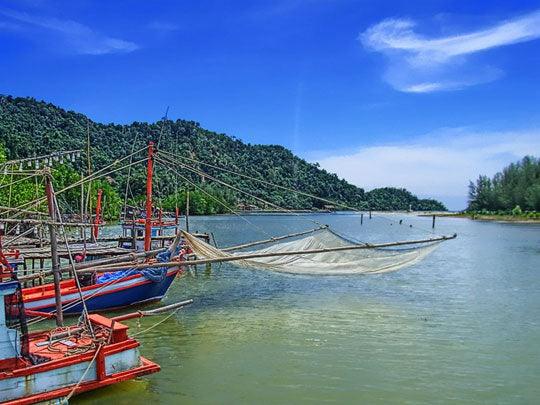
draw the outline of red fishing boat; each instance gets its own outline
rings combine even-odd
[[[141,356],[139,350],[139,343],[127,334],[128,327],[115,319],[109,319],[97,314],[88,315],[82,298],[84,312],[83,323],[74,326],[63,327],[61,306],[56,306],[57,329],[28,333],[24,303],[20,285],[10,262],[14,260],[11,253],[6,257],[2,252],[0,243],[0,263],[2,267],[2,282],[0,282],[0,297],[5,305],[0,305],[0,402],[10,404],[29,404],[67,397],[83,392],[151,373],[159,371],[159,366]],[[58,305],[59,301],[58,287],[55,283],[53,290]],[[128,315],[121,319],[129,319]]]
[[[27,332],[19,281],[13,281],[0,283],[0,297],[6,302],[0,308],[0,402],[10,404],[31,404],[66,397],[159,371],[161,367],[140,355],[139,342],[127,335],[128,327],[120,322],[96,314],[88,316],[86,324],[31,333]]]

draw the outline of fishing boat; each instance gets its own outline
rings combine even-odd
[[[128,326],[97,314],[89,315],[87,326],[73,326],[57,330],[47,330],[29,333],[26,330],[26,323],[20,291],[20,283],[14,280],[0,283],[0,296],[6,304],[0,307],[0,402],[8,404],[31,404],[70,396],[159,371],[159,365],[141,356],[138,341],[128,336]]]
[[[178,260],[178,266],[170,268],[163,268],[159,266],[160,254],[157,259],[147,262],[155,265],[148,271],[127,270],[121,273],[94,275],[89,276],[91,281],[87,286],[82,286],[81,290],[89,311],[94,312],[115,309],[158,301],[162,299],[177,275],[182,272],[181,264]],[[55,294],[53,282],[38,286],[23,288],[22,293],[29,315],[41,315],[55,311]],[[73,279],[60,281],[61,302],[64,314],[76,314],[82,312],[82,305],[80,296],[76,283]],[[169,253],[165,251],[166,257],[170,257]],[[84,285],[84,279],[80,279]]]
[[[152,180],[154,148],[151,142],[148,147],[146,201],[146,207],[145,218],[141,221],[132,221],[130,229],[140,230],[145,236],[141,247],[142,255],[147,258],[147,263],[154,266],[143,271],[129,270],[108,274],[105,269],[99,273],[82,276],[78,280],[81,285],[80,293],[75,278],[59,281],[59,288],[62,312],[68,314],[76,314],[82,311],[82,298],[90,312],[96,312],[120,308],[158,301],[163,298],[176,276],[182,272],[181,261],[183,253],[180,244],[182,236],[178,233],[168,248],[163,248],[152,251],[152,235],[160,234],[165,230],[174,227],[178,224],[163,222],[161,214],[158,219],[153,219],[152,194]],[[51,282],[40,285],[22,288],[22,295],[26,305],[27,314],[31,316],[44,316],[57,310],[57,304],[55,300],[55,284]],[[99,192],[96,213],[96,218],[92,227],[93,236],[97,237],[98,225],[100,221],[100,194]],[[83,263],[77,267],[87,267],[103,263],[98,260],[94,260]],[[53,189],[50,187],[46,189],[48,200],[52,199]],[[175,266],[163,267],[161,263],[170,263],[173,255]],[[133,260],[133,255],[128,255],[124,259]],[[115,263],[123,259],[121,257],[111,261]]]

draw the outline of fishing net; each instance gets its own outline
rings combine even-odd
[[[269,254],[277,256],[248,258],[230,262],[236,265],[296,274],[338,275],[357,274],[375,274],[395,271],[419,262],[436,248],[440,242],[426,242],[413,247],[387,248],[373,248],[366,244],[353,242],[339,235],[328,229],[322,229],[307,236],[292,241],[275,243],[268,247],[252,250],[245,250],[241,252],[228,252],[219,249],[189,234],[184,232],[184,237],[198,258],[213,259],[222,259],[250,255]],[[320,249],[331,250],[318,253],[302,254],[301,252]]]

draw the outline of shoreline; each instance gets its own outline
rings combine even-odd
[[[434,215],[437,217],[446,218],[458,218],[467,219],[475,221],[494,222],[508,223],[527,224],[540,224],[540,218],[528,218],[524,216],[500,215],[479,214],[461,213],[430,212],[432,213],[427,213],[417,214],[418,216],[423,217],[430,217]]]

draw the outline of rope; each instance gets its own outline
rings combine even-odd
[[[78,186],[82,183],[85,183],[111,174],[118,171],[126,168],[133,165],[138,164],[147,160],[147,158],[144,158],[129,165],[125,165],[119,168],[103,173],[98,176],[96,171],[94,174],[76,182],[58,191],[57,194],[59,194]],[[33,201],[28,202],[15,208],[20,209],[29,206],[34,205],[38,205],[46,201],[46,197],[41,197]],[[0,215],[4,214],[4,212],[0,212]]]
[[[131,165],[128,170],[126,182],[125,192],[124,199],[124,205],[123,220],[127,219],[126,218],[126,213],[128,193],[128,189],[130,189],[130,187]],[[137,142],[138,136],[138,132],[136,132],[135,138],[133,142],[132,150],[132,154],[133,154],[135,146]],[[130,165],[132,162],[132,156],[130,159]]]
[[[68,240],[62,220],[62,216],[58,206],[57,198],[55,193],[53,191],[53,199],[55,207],[56,214],[58,218],[64,239],[65,244],[68,255],[68,259],[71,267],[73,276],[77,289],[83,308],[83,319],[87,324],[89,328],[93,338],[95,338],[94,332],[91,324],[88,318],[88,311],[85,300],[83,295],[82,290],[79,279],[78,279],[76,270]],[[52,183],[51,186],[52,189]]]
[[[4,184],[0,185],[0,189],[2,189],[9,186],[11,189],[11,186],[30,179],[41,174],[42,173],[35,173],[19,179],[11,182],[7,184]],[[12,178],[14,174],[12,172],[11,174],[11,178]]]
[[[263,203],[297,216],[305,220],[316,224],[319,226],[325,226],[321,222],[311,219],[305,217],[299,214],[298,213],[265,200],[241,189],[235,186],[231,185],[212,176],[202,171],[181,163],[168,158],[170,163],[179,165],[179,166],[199,175],[202,175],[207,178],[241,193],[245,194],[254,199]]]
[[[105,173],[102,172],[137,154],[146,149],[145,147],[138,150],[133,153],[115,161],[90,175],[86,177],[81,179],[74,183],[56,192],[60,194],[70,189],[78,186],[82,183],[85,183],[92,180],[103,177],[130,166],[147,160],[147,158],[144,158],[134,163],[131,163]],[[23,208],[30,205],[37,205],[46,200],[45,196],[41,198],[28,202],[15,208]],[[5,212],[0,212],[0,215],[5,214]]]
[[[124,276],[105,283],[99,288],[91,294],[85,297],[84,296],[84,300],[88,301],[105,289],[105,288],[115,284],[130,276]],[[63,306],[63,310],[67,310],[72,308],[81,303],[81,299],[76,299],[64,307]],[[33,325],[50,318],[44,317],[37,317],[28,322],[28,325]],[[55,310],[50,313],[55,315],[56,311]]]
[[[86,375],[95,361],[104,344],[100,344],[96,350],[96,351],[88,366],[77,383],[70,392],[62,401],[63,404],[68,404],[70,399],[75,393],[86,376]]]
[[[365,212],[367,210],[359,210],[358,208],[352,207],[346,204],[331,200],[308,193],[296,190],[292,188],[276,184],[263,179],[258,178],[216,165],[200,161],[183,155],[182,158],[193,162],[232,174],[264,184],[269,186],[278,188],[311,198],[350,210],[359,213]],[[414,228],[430,234],[434,232],[433,231],[414,225],[409,224]],[[379,214],[378,216],[392,223],[398,223],[395,220]],[[159,152],[175,158],[177,157],[166,151],[161,151]]]
[[[171,171],[188,183],[214,200],[224,207],[230,212],[237,216],[256,229],[257,229],[270,238],[272,236],[266,232],[263,228],[255,224],[239,214],[233,209],[223,202],[216,197],[212,195],[202,188],[191,181],[186,177],[182,175],[175,170],[171,168],[166,165],[167,161],[157,158],[156,160],[164,164],[166,169],[169,171]]]
[[[147,332],[153,329],[166,321],[178,312],[181,308],[181,307],[172,312],[163,319],[151,326],[130,336],[135,337],[139,335]]]

